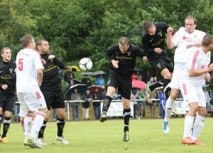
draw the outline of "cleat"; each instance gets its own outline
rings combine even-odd
[[[30,146],[30,143],[26,137],[24,140],[24,146]]]
[[[201,144],[200,140],[196,139],[195,141],[195,145],[201,145],[202,143]]]
[[[183,138],[181,142],[182,144],[186,144],[190,145],[195,144],[195,141],[190,138],[192,137],[187,137]]]
[[[202,143],[199,139],[195,139],[197,140],[193,140],[195,141],[195,145],[199,145],[206,146],[206,144]]]
[[[44,140],[43,138],[39,138],[38,140],[39,142],[42,146],[46,146],[47,144]]]
[[[163,124],[163,129],[162,129],[164,134],[168,134],[169,132],[169,124],[168,126],[169,123],[164,121]]]
[[[107,116],[106,112],[104,112],[101,114],[100,121],[101,122],[103,122],[107,120]]]
[[[125,132],[124,133],[123,140],[124,142],[128,142],[129,140],[129,132],[127,131]]]
[[[4,141],[3,140],[2,136],[1,138],[0,136],[0,142]]]
[[[64,140],[64,137],[60,136],[56,136],[56,140],[62,143],[63,144],[69,144],[69,140],[68,142],[65,138]]]
[[[166,85],[162,82],[160,81],[157,82],[149,86],[149,89],[152,91],[159,87]]]
[[[8,137],[2,137],[4,138],[0,138],[0,142],[5,143],[9,143],[8,139],[6,138]]]
[[[30,138],[28,139],[29,145],[27,146],[30,146],[32,148],[39,148],[39,149],[43,147],[38,140],[38,138]]]

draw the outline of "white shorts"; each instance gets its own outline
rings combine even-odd
[[[181,83],[180,90],[185,102],[187,102],[189,104],[193,102],[197,102],[198,104],[198,106],[206,107],[206,100],[205,95],[203,90],[202,85],[197,85],[190,83],[190,80],[189,80],[185,79],[187,80],[182,80]]]
[[[20,111],[19,115],[21,116],[25,116],[29,111],[38,111],[43,108],[46,108],[46,103],[43,95],[41,91],[40,90],[36,92],[25,92],[17,93],[18,100],[20,104]]]
[[[183,74],[183,70],[185,65],[182,63],[175,63],[174,70],[173,72],[171,81],[168,86],[171,88],[178,89],[180,89],[180,81],[182,78],[183,76],[184,78]]]

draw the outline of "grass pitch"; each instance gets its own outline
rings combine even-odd
[[[70,141],[70,145],[63,145],[55,141],[56,129],[56,124],[53,122],[48,122],[45,134],[45,139],[48,145],[41,149],[32,149],[23,145],[23,132],[21,127],[19,123],[13,123],[8,134],[8,138],[11,143],[5,144],[0,143],[0,153],[40,153],[38,152],[46,153],[212,153],[213,147],[213,118],[207,118],[205,122],[205,126],[201,135],[200,140],[206,145],[193,146],[195,145],[182,145],[180,142],[182,137],[183,129],[183,118],[172,118],[170,124],[170,132],[168,135],[164,135],[161,130],[162,124],[162,119],[153,119],[131,120],[130,125],[130,142],[122,142],[123,132],[123,120],[109,120],[101,124],[99,121],[85,121],[67,122],[65,128],[65,138]]]

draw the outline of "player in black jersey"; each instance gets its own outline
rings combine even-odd
[[[103,100],[103,106],[100,121],[103,122],[107,119],[107,114],[108,108],[109,108],[113,97],[116,91],[116,87],[119,90],[122,97],[123,105],[124,130],[124,134],[123,141],[128,141],[129,139],[129,133],[128,135],[129,130],[130,110],[130,98],[132,86],[131,76],[136,63],[136,57],[144,57],[145,55],[142,49],[133,45],[129,43],[129,41],[127,37],[121,37],[118,42],[119,43],[107,49],[106,54],[107,59],[111,62],[109,80],[109,82],[107,86],[107,92],[105,97]]]
[[[173,32],[173,28],[162,22],[158,22],[154,23],[149,21],[145,21],[143,25],[144,31],[142,38],[142,42],[144,51],[145,52],[150,63],[152,67],[156,69],[163,78],[163,80],[162,81],[164,86],[165,86],[170,82],[173,70],[173,64],[171,60],[169,58],[166,52],[166,37],[167,33],[171,33]]]
[[[0,63],[0,128],[3,121],[3,132],[1,136],[0,134],[0,142],[7,143],[8,143],[7,137],[6,136],[10,126],[11,121],[12,111],[15,101],[17,101],[16,90],[16,78],[15,71],[16,65],[15,63],[11,61],[11,49],[7,47],[5,47],[1,50],[1,54],[2,60]]]
[[[49,52],[49,44],[47,40],[44,39],[37,42],[37,49],[41,56],[41,59],[43,63],[44,67],[43,80],[42,82],[41,89],[44,95],[47,105],[49,111],[51,107],[56,110],[57,118],[57,126],[58,130],[57,133],[56,140],[61,142],[63,144],[68,144],[69,142],[63,138],[63,131],[65,124],[65,109],[64,96],[62,91],[62,87],[61,78],[59,74],[59,69],[65,69],[64,65],[54,54]],[[44,130],[45,130],[47,121],[50,116],[50,110],[44,123],[39,133],[39,138],[41,141],[42,144],[43,142]]]

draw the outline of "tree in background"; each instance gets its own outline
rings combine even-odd
[[[183,21],[186,16],[190,14],[194,16],[198,19],[198,27],[196,28],[211,34],[213,33],[213,28],[212,26],[213,20],[212,16],[213,12],[213,6],[211,0],[203,0],[199,1],[195,0],[189,0],[185,1],[181,0],[174,0],[170,1],[166,0],[126,0],[122,1],[114,0],[62,0],[58,1],[52,0],[0,0],[0,47],[9,46],[13,51],[17,52],[20,48],[19,44],[19,40],[24,34],[29,33],[33,35],[36,39],[45,38],[49,41],[52,47],[51,50],[61,58],[67,64],[71,64],[76,65],[80,58],[87,56],[91,57],[93,59],[94,65],[93,69],[100,69],[107,70],[106,64],[107,62],[104,57],[104,53],[106,48],[115,43],[120,36],[126,36],[130,38],[130,41],[139,46],[141,46],[141,40],[142,30],[140,24],[143,20],[160,21],[165,22],[172,26],[177,30],[180,26],[183,26]],[[148,67],[147,63],[137,63],[143,66]],[[173,52],[170,52],[169,56],[173,56]]]

